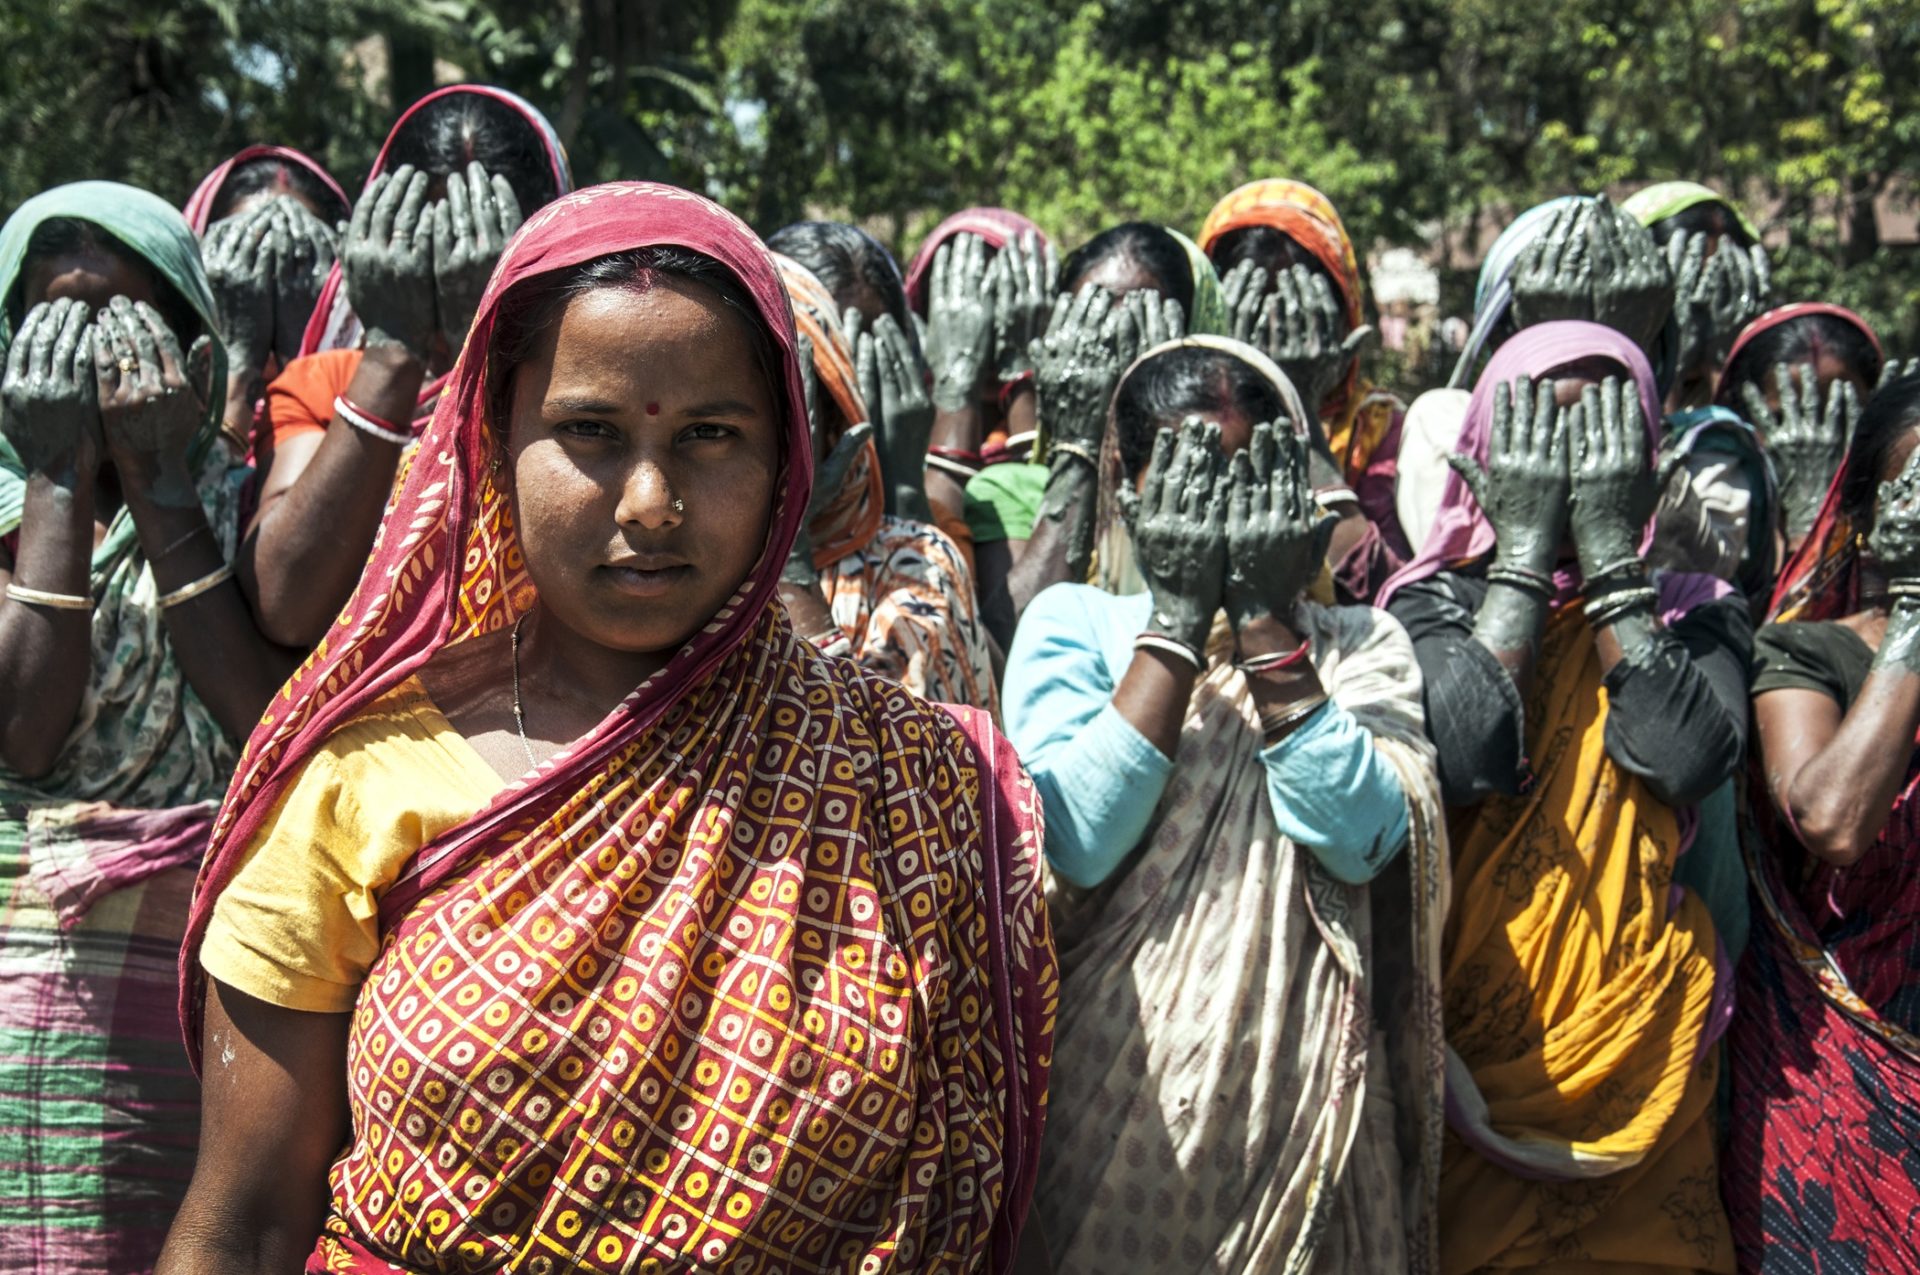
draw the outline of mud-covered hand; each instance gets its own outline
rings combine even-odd
[[[1130,531],[1136,563],[1153,599],[1149,629],[1181,642],[1198,653],[1204,651],[1214,617],[1222,605],[1226,567],[1227,497],[1219,425],[1190,416],[1177,431],[1162,430],[1155,439],[1144,482],[1137,494],[1131,484],[1122,484],[1118,493],[1121,513]]]
[[[907,335],[891,315],[882,314],[869,332],[861,332],[856,339],[856,373],[874,430],[873,436],[885,480],[897,506],[902,492],[918,492],[917,508],[893,510],[903,516],[926,520],[924,474],[935,407],[925,385],[924,366]]]
[[[1603,196],[1594,199],[1589,223],[1587,253],[1591,265],[1593,320],[1622,332],[1644,348],[1650,348],[1673,309],[1676,289],[1669,265],[1649,231]]]
[[[1487,462],[1484,472],[1469,455],[1453,454],[1446,457],[1489,520],[1496,537],[1496,562],[1544,575],[1552,572],[1568,519],[1570,491],[1567,438],[1551,380],[1535,383],[1525,378],[1496,386]]]
[[[208,406],[192,381],[190,370],[204,368],[211,339],[201,335],[190,354],[183,355],[176,337],[159,313],[148,304],[117,296],[95,316],[94,366],[104,446],[124,484],[176,500],[193,498],[186,463],[192,443],[203,422]],[[160,483],[171,483],[166,493],[155,490]]]
[[[1670,471],[1659,475],[1649,460],[1647,427],[1637,388],[1631,382],[1610,376],[1599,384],[1586,386],[1579,402],[1567,411],[1565,432],[1572,442],[1570,528],[1583,576],[1590,580],[1639,554],[1641,540]]]
[[[1589,229],[1595,212],[1591,202],[1584,200],[1564,205],[1551,214],[1542,230],[1522,251],[1512,276],[1514,322],[1519,328],[1561,320],[1591,320],[1593,316],[1594,264],[1590,255]]]
[[[506,177],[488,174],[477,160],[448,178],[446,197],[432,206],[431,230],[437,323],[449,351],[460,350],[495,266],[507,243],[524,218],[517,199]]]
[[[1182,338],[1186,335],[1184,310],[1175,298],[1162,298],[1156,291],[1143,289],[1128,293],[1121,303],[1129,317],[1136,348],[1128,354],[1128,364],[1141,354],[1166,342]]]
[[[993,269],[994,291],[993,325],[994,335],[994,363],[1001,381],[1012,380],[1033,370],[1030,349],[1031,343],[1044,333],[1051,316],[1054,300],[1052,282],[1058,273],[1058,259],[1050,243],[1044,245],[1035,232],[1030,231],[1004,245]]]
[[[262,377],[275,347],[276,318],[275,307],[278,248],[274,234],[277,223],[273,200],[259,204],[245,213],[213,223],[202,240],[202,259],[213,296],[232,376],[250,382]]]
[[[1287,422],[1256,424],[1250,443],[1228,461],[1226,545],[1225,608],[1236,630],[1268,617],[1290,622],[1299,597],[1319,574],[1337,518],[1323,511],[1315,501],[1308,474],[1308,445]]]
[[[1784,525],[1790,539],[1802,538],[1813,527],[1829,486],[1842,461],[1860,413],[1859,395],[1850,381],[1837,380],[1822,389],[1816,369],[1807,363],[1794,368],[1782,363],[1774,369],[1779,408],[1770,408],[1759,386],[1749,383],[1742,388],[1750,422],[1756,427],[1776,465]]]
[[[1666,250],[1669,272],[1674,280],[1675,296],[1673,311],[1678,339],[1676,366],[1680,369],[1697,369],[1713,349],[1714,331],[1709,302],[1706,235],[1696,232],[1678,231],[1667,241]]]
[[[376,177],[356,204],[340,250],[340,259],[346,291],[364,328],[368,345],[399,345],[424,364],[433,341],[436,309],[431,207],[427,199],[429,175],[405,164],[392,173]]]
[[[275,254],[272,349],[283,365],[298,355],[304,333],[338,252],[338,232],[296,199],[282,195],[269,203],[276,218],[271,238]]]
[[[1768,308],[1771,289],[1771,268],[1765,249],[1758,244],[1744,250],[1730,240],[1724,240],[1708,264],[1704,301],[1712,332],[1712,345],[1716,359],[1724,359],[1739,331]]]
[[[811,340],[803,335],[798,338],[798,356],[813,453],[813,485],[806,514],[799,529],[782,578],[789,582],[812,586],[819,577],[812,561],[813,549],[810,532],[812,521],[832,504],[874,432],[872,422],[854,423],[831,449],[825,447],[817,409],[819,389]]]
[[[1894,478],[1879,485],[1873,527],[1867,536],[1869,549],[1889,579],[1909,582],[1920,581],[1920,452],[1916,452]]]
[[[926,350],[933,377],[933,399],[939,410],[960,411],[973,403],[995,348],[995,278],[984,239],[972,234],[960,234],[936,250],[930,274]]]
[[[1230,326],[1229,335],[1243,343],[1259,345],[1267,320],[1269,272],[1249,259],[1240,262],[1230,270],[1222,281],[1223,299]]]
[[[1891,356],[1884,364],[1876,389],[1883,389],[1896,381],[1920,375],[1920,357],[1903,360]]]
[[[32,307],[14,335],[0,383],[0,431],[28,473],[42,473],[65,480],[91,479],[99,464],[103,445],[94,370],[94,330],[89,324],[90,313],[86,304],[68,297]]]
[[[1033,344],[1039,422],[1050,444],[1066,443],[1097,457],[1104,435],[1110,400],[1127,360],[1121,320],[1125,312],[1103,288],[1088,284],[1076,296],[1058,298],[1046,334]]]
[[[1277,275],[1274,290],[1265,301],[1260,339],[1255,343],[1277,363],[1294,384],[1308,410],[1317,414],[1328,395],[1344,378],[1372,330],[1366,324],[1349,332],[1343,306],[1325,276],[1303,265],[1295,265]]]

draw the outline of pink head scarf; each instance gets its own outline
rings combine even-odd
[[[1583,321],[1561,321],[1526,327],[1498,349],[1475,385],[1455,450],[1484,466],[1488,458],[1496,387],[1522,377],[1537,379],[1571,363],[1598,358],[1619,365],[1632,380],[1640,399],[1650,464],[1657,453],[1662,416],[1660,396],[1646,354],[1630,338],[1610,327]],[[1419,554],[1385,583],[1374,605],[1384,608],[1399,589],[1486,556],[1495,546],[1494,529],[1461,478],[1449,466],[1435,519]],[[1725,584],[1709,576],[1671,575],[1660,580],[1662,611],[1674,616],[1727,591]],[[1576,568],[1557,573],[1556,606],[1577,595],[1582,585]],[[1650,523],[1641,549],[1653,533]]]
[[[298,150],[276,145],[256,144],[245,148],[222,163],[203,178],[184,207],[183,212],[196,235],[204,235],[212,222],[212,212],[227,181],[236,169],[260,159],[273,159],[305,170],[314,176],[347,208],[351,202],[331,174],[316,161]]]
[[[905,290],[910,308],[922,317],[926,314],[928,279],[935,254],[941,245],[963,233],[979,235],[989,246],[997,249],[1028,232],[1035,234],[1043,247],[1049,242],[1046,236],[1030,219],[1010,210],[993,207],[975,207],[953,214],[940,223],[922,243],[910,263],[905,280]]]

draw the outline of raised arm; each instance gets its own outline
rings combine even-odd
[[[29,310],[13,340],[0,390],[0,428],[25,470],[25,493],[16,554],[10,561],[0,549],[0,582],[8,586],[0,601],[0,700],[9,706],[0,719],[0,764],[20,775],[36,779],[52,769],[84,696],[90,672],[91,560],[94,545],[96,478],[103,446],[93,368],[93,333],[86,304],[65,298]]]
[[[1148,581],[1151,605],[1147,621],[1117,684],[1095,649],[1088,615],[1067,609],[1074,598],[1095,591],[1068,585],[1043,595],[1020,630],[1009,663],[1006,704],[1010,734],[1042,795],[1048,814],[1047,853],[1056,873],[1087,889],[1104,881],[1141,841],[1169,777],[1213,618],[1219,609],[1225,565],[1225,506],[1217,426],[1194,421],[1159,435],[1138,497],[1128,488],[1123,502],[1142,574]]]
[[[1876,658],[1859,695],[1843,717],[1838,702],[1815,690],[1783,689],[1760,694],[1754,702],[1767,784],[1776,808],[1786,813],[1803,846],[1830,863],[1842,867],[1857,861],[1880,837],[1911,764],[1910,742],[1920,730],[1920,584],[1920,452],[1894,481],[1882,485],[1870,543],[1875,556],[1892,579],[1895,599]]]

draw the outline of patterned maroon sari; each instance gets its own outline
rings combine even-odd
[[[537,212],[506,249],[444,398],[396,497],[354,600],[254,733],[216,826],[183,959],[190,1044],[197,1049],[203,982],[195,954],[213,902],[305,760],[338,726],[411,674],[445,644],[502,628],[534,603],[504,494],[493,484],[483,376],[501,295],[519,281],[636,247],[673,243],[717,258],[749,291],[778,348],[786,462],[765,554],[730,602],[598,727],[422,851],[382,900],[383,945],[353,1011],[347,1062],[352,1138],[331,1172],[331,1218],[307,1269],[358,1271],[576,1270],[1005,1271],[1014,1258],[1036,1171],[1058,978],[1040,890],[1038,803],[1018,762],[981,713],[942,710],[797,640],[775,600],[778,575],[808,501],[810,451],[787,297],[760,241],[732,215],[688,191],[636,182],[580,190]]]

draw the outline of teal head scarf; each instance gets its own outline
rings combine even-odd
[[[206,416],[192,444],[188,462],[197,474],[217,443],[226,395],[227,358],[221,343],[215,303],[202,264],[198,241],[182,214],[157,195],[124,184],[86,180],[54,188],[25,201],[0,229],[0,363],[4,362],[14,334],[11,307],[4,304],[20,284],[30,240],[41,225],[58,217],[84,221],[101,228],[146,262],[196,312],[212,342],[213,373]],[[0,535],[12,531],[20,522],[25,472],[13,448],[0,436],[0,470],[15,481],[0,480]]]

